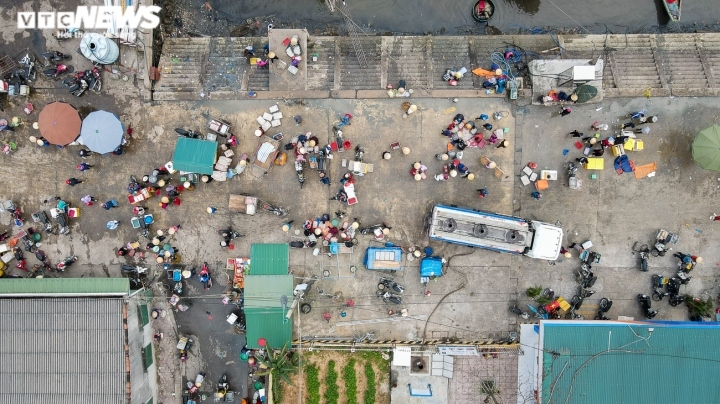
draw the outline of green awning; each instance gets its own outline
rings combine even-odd
[[[288,306],[292,302],[293,298],[294,280],[292,275],[249,275],[245,277],[244,298],[244,302],[245,308],[258,308],[262,307],[277,308],[282,308],[281,297],[286,296],[288,300]]]
[[[8,278],[0,280],[0,297],[4,298],[8,297],[33,296],[51,297],[56,296],[125,296],[129,294],[130,290],[129,282],[127,278],[97,278],[87,277],[85,278],[30,278],[18,279]]]
[[[289,266],[289,245],[285,243],[283,244],[252,244],[250,252],[251,265],[250,270],[250,275],[287,275]]]
[[[259,349],[258,338],[264,338],[271,348],[278,349],[283,347],[286,343],[290,345],[292,337],[292,321],[285,319],[285,314],[282,308],[245,308],[246,324],[246,339],[247,347],[251,349]]]
[[[173,157],[173,168],[180,171],[211,175],[213,172],[213,165],[215,164],[217,148],[217,142],[211,141],[187,138],[182,137],[178,139]]]

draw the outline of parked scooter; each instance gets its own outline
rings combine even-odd
[[[46,59],[48,63],[59,64],[65,61],[72,60],[72,56],[68,54],[64,54],[58,51],[50,51],[41,54],[42,57]]]
[[[295,248],[312,248],[316,246],[317,242],[308,240],[301,241],[297,240],[299,241],[293,241],[289,243],[290,247]]]
[[[639,248],[638,253],[640,259],[639,263],[639,267],[642,272],[647,272],[648,270],[648,259],[650,252],[649,246],[646,244],[644,244]]]
[[[46,213],[43,211],[34,212],[31,216],[34,222],[43,224],[43,230],[48,233],[52,233],[53,229],[53,225],[48,218]]]
[[[283,208],[278,207],[274,205],[264,202],[262,202],[260,206],[261,206],[261,209],[265,210],[265,211],[273,213],[278,216],[284,216],[288,214],[288,210]]]
[[[197,393],[203,382],[206,375],[204,372],[200,372],[196,377],[194,383],[190,381],[187,382],[187,386],[189,390],[190,393],[193,394]]]
[[[227,375],[223,374],[218,383],[215,397],[218,400],[225,398],[226,395],[228,391]]]
[[[377,286],[379,290],[384,291],[382,290],[388,291],[399,294],[401,294],[404,292],[404,288],[396,282],[390,279],[386,278],[381,278]]]
[[[72,255],[56,265],[58,266],[56,267],[59,272],[63,272],[74,263],[79,259],[76,255]]]
[[[180,128],[176,128],[175,131],[178,135],[180,137],[184,137],[194,139],[203,139],[204,137],[201,133],[192,131],[193,130],[185,130]]]
[[[644,311],[646,318],[651,319],[655,317],[658,314],[659,310],[652,310],[651,305],[651,298],[644,294],[638,294],[637,298],[639,303],[641,307]]]
[[[133,274],[140,275],[144,275],[147,273],[148,269],[147,267],[142,267],[140,266],[123,264],[122,266],[121,264],[121,269],[122,273],[126,275]]]
[[[17,207],[10,211],[14,223],[16,227],[21,227],[24,225],[24,221],[22,217],[22,213],[21,208]]]
[[[193,340],[189,338],[185,344],[184,348],[180,350],[180,353],[179,358],[181,362],[185,362],[186,359],[190,350],[193,345]]]
[[[41,250],[37,250],[36,252],[35,250],[35,256],[42,264],[42,266],[43,270],[50,271],[50,272],[54,271],[54,269],[50,263],[45,252]]]
[[[598,311],[596,317],[595,315],[595,320],[609,320],[609,319],[606,315],[607,311],[608,312],[612,305],[612,301],[606,298],[602,298],[600,301]]]
[[[244,234],[242,234],[233,230],[229,227],[230,228],[218,230],[218,234],[224,239],[219,243],[223,247],[227,247],[230,243],[230,241],[236,238],[240,237],[244,237]]]
[[[206,290],[208,290],[212,285],[212,280],[211,275],[209,271],[208,263],[206,262],[205,261],[198,275],[198,279],[203,283],[205,291]]]
[[[296,160],[295,163],[295,169],[298,181],[300,183],[300,187],[302,190],[305,180],[305,178],[303,170],[303,162],[301,161]]]
[[[517,307],[517,304],[514,304],[510,309],[511,312],[516,315],[520,317],[525,320],[527,320],[529,319],[529,315],[528,313],[523,311]]]
[[[65,211],[61,209],[53,208],[51,211],[51,215],[55,220],[57,222],[60,234],[68,234],[69,230],[68,224],[69,220]]]
[[[71,73],[74,71],[74,67],[71,65],[59,64],[54,67],[44,70],[43,73],[46,78],[51,78],[57,80],[61,77],[60,76],[66,73]]]
[[[670,249],[669,244],[676,244],[680,237],[676,234],[668,232],[667,230],[662,229],[657,232],[656,237],[656,242],[652,251],[651,250],[651,255],[656,256],[664,256],[666,252]]]
[[[665,289],[665,277],[655,274],[652,277],[652,289],[653,287],[652,299],[655,301],[660,301],[666,296],[671,295],[663,289]]]
[[[388,291],[384,292],[381,290],[376,291],[377,296],[382,298],[385,303],[402,304],[402,300],[401,296],[393,293],[387,292]]]
[[[383,222],[384,223],[381,223],[362,228],[359,229],[360,234],[365,235],[374,233],[375,230],[379,229],[383,229],[387,228],[388,229],[392,229],[392,227],[388,226]]]
[[[26,264],[22,250],[18,247],[14,247],[13,250],[12,249],[15,258],[18,262],[15,267],[15,268],[27,271]]]
[[[35,80],[37,75],[37,71],[35,67],[35,57],[30,55],[29,51],[19,62],[23,67],[23,76],[26,81],[30,82]]]

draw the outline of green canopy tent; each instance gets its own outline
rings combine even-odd
[[[692,144],[692,155],[695,162],[704,169],[716,171],[720,171],[720,126],[714,125],[699,132]]]
[[[177,142],[173,157],[173,168],[180,171],[203,174],[212,175],[213,171],[213,166],[216,160],[217,146],[217,142],[211,141],[180,137]]]

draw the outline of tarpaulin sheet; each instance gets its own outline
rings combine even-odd
[[[203,174],[213,175],[213,166],[215,162],[217,149],[217,142],[182,137],[178,139],[173,157],[173,168],[180,171]]]

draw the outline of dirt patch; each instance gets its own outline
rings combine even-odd
[[[375,398],[369,401],[378,404],[390,404],[389,388],[390,378],[388,361],[384,360],[378,352],[366,352],[356,353],[329,351],[320,351],[309,353],[303,353],[302,357],[303,369],[303,378],[301,382],[298,374],[291,376],[292,384],[282,383],[282,404],[292,404],[298,402],[298,395],[302,387],[302,403],[310,403],[311,392],[306,369],[310,366],[316,366],[318,370],[319,390],[319,402],[323,404],[329,401],[324,397],[328,389],[329,362],[334,361],[334,371],[337,375],[338,404],[346,404],[350,403],[347,396],[347,388],[344,374],[344,370],[350,360],[355,360],[356,399],[356,403],[365,403],[364,398],[368,385],[365,370],[366,364],[370,363],[375,374]]]

